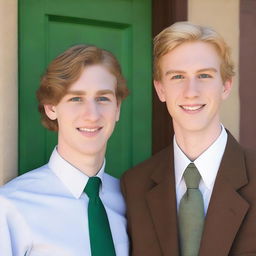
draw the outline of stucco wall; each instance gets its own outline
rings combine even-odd
[[[18,115],[17,111],[18,107],[18,97],[17,74],[17,0],[0,0],[0,34],[1,32],[0,41],[0,135],[0,185],[4,183],[17,175],[17,163],[18,159],[17,150],[18,138],[17,134],[18,128]]]
[[[232,50],[232,55],[235,63],[236,69],[236,75],[234,79],[233,90],[229,99],[225,101],[222,108],[221,117],[225,127],[229,129],[238,140],[239,138],[239,110],[240,112],[239,103],[238,85],[239,77],[238,71],[239,51],[239,0],[188,0],[188,17],[189,21],[194,22],[198,24],[210,26],[217,30],[225,39],[231,48]]]

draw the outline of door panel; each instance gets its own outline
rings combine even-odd
[[[60,53],[69,47],[76,44],[93,44],[113,52],[120,62],[130,90],[132,94],[122,103],[121,117],[108,144],[107,155],[107,171],[118,178],[125,170],[151,155],[151,41],[150,2],[146,0],[129,1],[125,0],[114,0],[110,1],[102,0],[78,0],[74,1],[68,0],[36,0],[20,0],[20,85],[19,90],[20,118],[19,163],[20,173],[24,172],[46,163],[57,141],[56,133],[48,131],[41,126],[39,113],[37,111],[37,103],[35,97],[35,92],[38,87],[40,76],[50,61]]]

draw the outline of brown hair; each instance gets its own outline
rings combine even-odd
[[[117,80],[116,93],[117,101],[119,105],[123,99],[128,96],[129,92],[124,78],[121,71],[121,68],[117,60],[112,53],[94,46],[78,45],[68,49],[53,60],[49,65],[41,79],[40,87],[37,91],[37,98],[39,103],[38,108],[41,115],[41,121],[44,126],[50,130],[58,131],[58,127],[57,120],[53,120],[49,119],[45,112],[44,107],[45,104],[57,105],[66,94],[71,85],[78,80],[84,68],[88,66],[99,64],[107,68],[109,72],[115,76]]]
[[[202,26],[193,24],[188,22],[176,22],[159,33],[154,39],[154,68],[153,66],[154,74],[154,79],[160,81],[162,76],[161,72],[160,61],[162,56],[163,56],[178,46],[184,43],[189,42],[201,41],[204,42],[209,43],[214,46],[222,61],[221,66],[221,74],[223,82],[224,82],[230,79],[234,76],[234,66],[233,62],[231,58],[230,49],[223,39],[216,31],[209,27]]]

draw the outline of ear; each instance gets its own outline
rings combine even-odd
[[[117,104],[116,117],[116,122],[118,122],[120,117],[121,106],[121,102]]]
[[[47,105],[49,104],[45,105],[44,104],[44,108],[45,112],[49,119],[53,120],[57,119],[56,108],[55,106],[51,105]]]
[[[154,85],[155,89],[160,101],[163,102],[167,101],[166,100],[165,95],[165,89],[162,83],[161,82],[161,81],[154,80]]]
[[[227,99],[231,92],[233,84],[233,80],[231,77],[230,79],[225,81],[223,85],[223,89],[222,96],[223,100]]]

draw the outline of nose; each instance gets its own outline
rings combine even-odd
[[[83,107],[82,112],[82,116],[84,120],[88,121],[93,122],[98,120],[100,115],[99,108],[99,107],[95,101],[91,100],[92,101],[86,101]]]
[[[189,98],[194,98],[198,96],[199,94],[199,90],[198,86],[199,86],[195,79],[193,78],[189,79],[188,79],[185,84],[184,89],[184,97]]]

